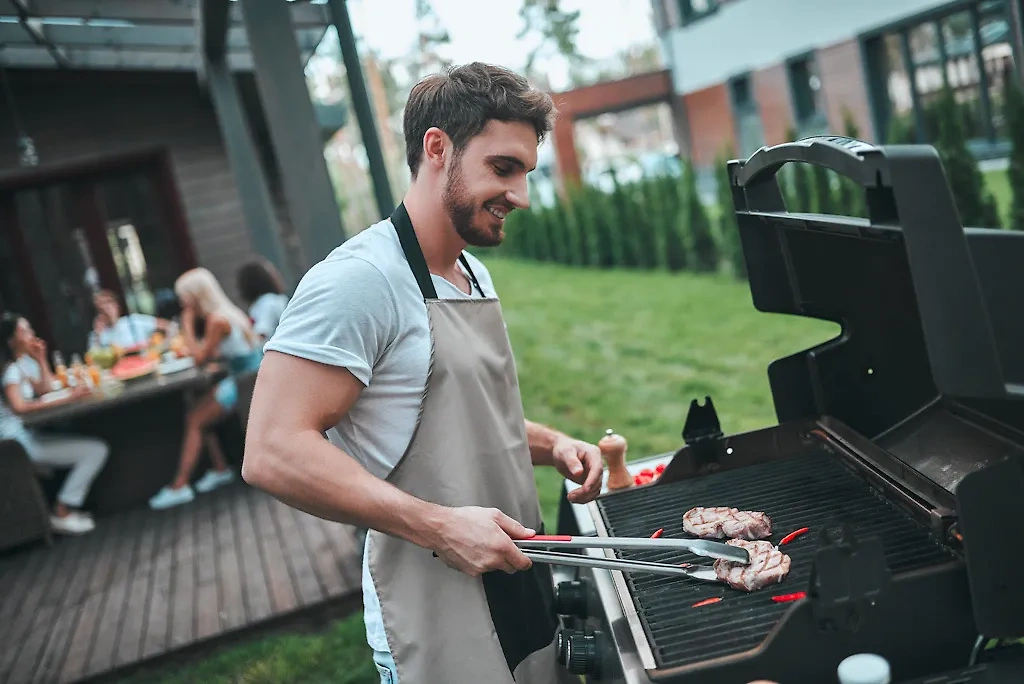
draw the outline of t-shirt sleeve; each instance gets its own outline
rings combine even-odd
[[[375,365],[394,338],[397,327],[397,306],[389,282],[375,266],[355,256],[318,263],[307,272],[300,282],[284,311],[276,331],[264,347],[265,351],[275,351],[334,366],[345,367],[366,386],[370,383]]]
[[[21,372],[15,363],[9,363],[3,371],[2,382],[3,386],[16,385],[21,384]]]

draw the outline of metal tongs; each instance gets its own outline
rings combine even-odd
[[[514,540],[526,556],[535,562],[675,576],[683,576],[706,581],[718,581],[715,571],[711,566],[676,565],[643,561],[605,558],[549,551],[536,551],[531,549],[568,548],[591,548],[649,550],[674,550],[687,551],[705,557],[716,558],[749,566],[750,560],[748,551],[742,548],[708,540],[690,539],[593,537],[577,537],[564,535],[536,535],[527,539]]]

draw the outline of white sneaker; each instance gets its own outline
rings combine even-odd
[[[195,490],[202,493],[206,493],[231,482],[236,479],[236,473],[230,469],[223,471],[218,471],[210,469],[194,484]]]
[[[150,507],[155,510],[161,510],[193,501],[194,497],[193,489],[187,485],[176,490],[166,485],[157,494],[150,498],[149,503]]]
[[[51,515],[50,519],[53,530],[58,533],[72,535],[77,535],[92,532],[95,528],[95,523],[90,519],[73,512],[63,517]]]

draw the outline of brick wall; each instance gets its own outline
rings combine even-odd
[[[683,95],[683,100],[689,124],[691,150],[690,157],[697,165],[709,165],[714,163],[716,156],[727,145],[736,146],[734,120],[732,114],[727,86],[723,83]]]
[[[845,109],[849,109],[858,128],[860,139],[870,142],[876,142],[872,122],[858,41],[850,40],[817,50],[817,60],[830,130],[837,135],[845,133],[843,115]]]

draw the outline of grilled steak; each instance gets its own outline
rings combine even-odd
[[[780,551],[771,542],[730,539],[726,544],[746,548],[750,557],[750,565],[744,565],[721,559],[715,560],[714,567],[718,578],[733,588],[749,592],[757,590],[769,585],[780,583],[788,574],[791,564],[791,558]]]
[[[736,508],[722,507],[696,507],[683,514],[683,528],[685,532],[701,538],[714,539],[728,538],[754,540],[770,537],[772,532],[771,519],[764,512],[740,511]]]

